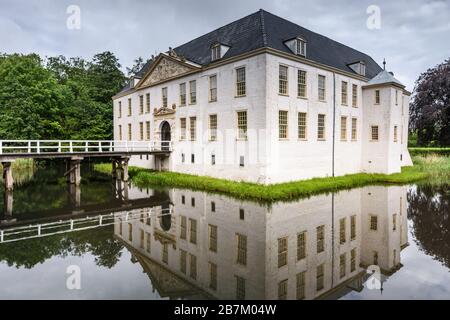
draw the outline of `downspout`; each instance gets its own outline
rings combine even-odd
[[[333,71],[333,128],[332,147],[332,177],[336,176],[335,175],[335,145],[336,117],[336,83],[335,74]]]

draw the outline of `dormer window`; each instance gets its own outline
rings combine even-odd
[[[303,39],[299,38],[298,37],[295,41],[295,46],[296,52],[294,52],[298,55],[306,56],[306,43]]]
[[[348,65],[353,71],[363,76],[365,76],[366,72],[366,67],[364,62],[362,61],[358,61],[360,62],[353,63]]]
[[[221,48],[220,44],[215,44],[211,49],[211,60],[213,61],[217,60],[221,58]]]

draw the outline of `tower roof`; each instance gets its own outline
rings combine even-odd
[[[368,82],[367,86],[379,85],[386,84],[391,84],[399,86],[403,88],[406,87],[397,79],[396,79],[392,73],[387,71],[388,70],[383,70],[380,72]]]

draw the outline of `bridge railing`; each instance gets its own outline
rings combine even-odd
[[[163,151],[172,151],[172,141],[128,141],[106,140],[0,140],[0,155],[7,155],[24,153],[29,154],[61,153],[90,153],[113,152],[140,152]]]

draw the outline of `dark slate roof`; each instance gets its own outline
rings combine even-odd
[[[366,77],[370,79],[377,75],[382,69],[371,57],[361,52],[302,27],[298,25],[261,9],[259,11],[226,25],[175,48],[174,51],[188,60],[201,65],[211,64],[211,46],[218,42],[231,47],[222,58],[230,58],[260,48],[267,47],[292,54],[284,41],[300,36],[307,41],[306,58],[313,61],[349,72],[356,73],[347,65],[364,60],[366,67]],[[150,68],[152,61],[149,61],[138,74],[141,78]]]

